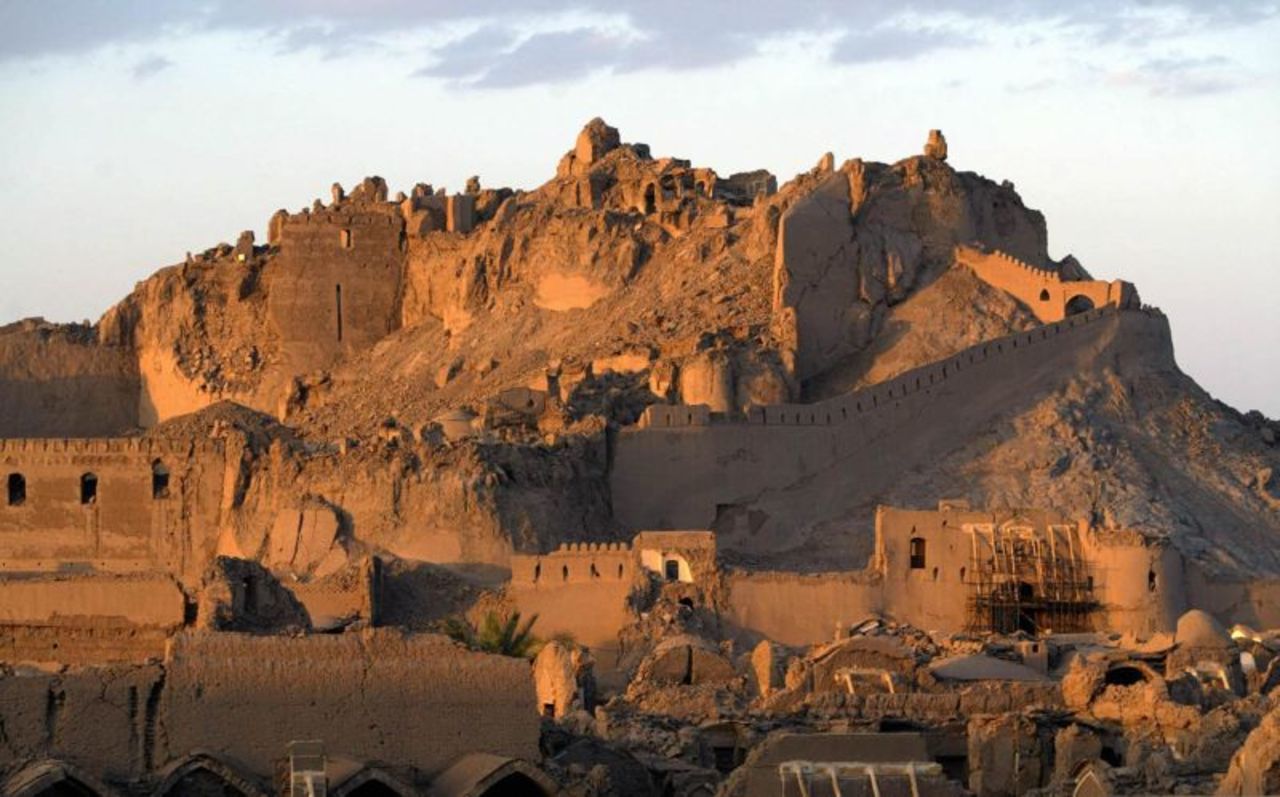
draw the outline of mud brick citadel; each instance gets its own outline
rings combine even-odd
[[[1096,280],[1074,257],[1050,258],[1045,221],[1006,183],[952,168],[942,133],[931,131],[923,154],[889,164],[825,157],[783,185],[765,170],[726,176],[630,142],[595,118],[544,185],[528,192],[468,182],[460,193],[422,183],[393,196],[378,176],[267,220],[265,245],[250,230],[155,273],[90,326],[25,319],[0,328],[0,784],[3,795],[581,795],[1089,795],[1155,793],[1259,794],[1280,791],[1280,487],[1279,423],[1217,403],[1177,367],[1167,318],[1124,280]]]

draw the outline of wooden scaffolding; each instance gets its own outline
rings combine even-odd
[[[1090,631],[1092,615],[1097,607],[1093,594],[1093,583],[1081,551],[1077,531],[1073,526],[1051,525],[1042,533],[1029,526],[1007,524],[967,524],[971,540],[971,558],[964,576],[967,592],[966,626],[969,631],[1007,633],[1021,630],[1034,635],[1055,632]]]

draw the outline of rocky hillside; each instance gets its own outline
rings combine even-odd
[[[468,186],[475,218],[469,230],[420,226],[410,198],[392,202],[377,177],[297,217],[315,222],[337,216],[387,225],[390,244],[367,256],[359,246],[322,265],[327,275],[365,268],[365,295],[338,286],[338,343],[303,350],[314,332],[299,321],[320,306],[297,298],[321,272],[274,232],[265,246],[244,235],[156,273],[88,329],[29,322],[0,328],[0,434],[8,436],[107,435],[147,429],[165,435],[235,434],[246,442],[237,547],[254,556],[278,508],[319,500],[334,509],[350,539],[409,558],[503,563],[510,551],[546,548],[563,539],[623,534],[610,511],[609,437],[653,403],[705,404],[732,417],[750,405],[823,399],[882,381],[980,342],[1038,325],[1030,309],[954,262],[954,246],[977,243],[1072,280],[1089,276],[1074,259],[1051,260],[1043,216],[1025,207],[1013,188],[949,166],[943,141],[892,165],[854,160],[837,167],[830,155],[779,188],[765,171],[724,177],[676,158],[659,158],[593,119],[547,183],[529,192]],[[931,506],[940,497],[966,496],[976,504],[1050,506],[1168,535],[1183,549],[1227,568],[1280,572],[1276,424],[1218,405],[1176,368],[1166,338],[1152,343],[1150,368],[1117,368],[1104,347],[1066,372],[1012,378],[939,454],[901,459],[883,478],[851,489],[840,475],[759,499],[786,522],[775,533],[723,545],[729,555],[791,568],[862,564],[876,502]],[[819,229],[800,250],[784,250],[784,231]],[[917,419],[919,435],[948,422],[945,414]],[[472,437],[449,433],[461,422],[483,430]],[[360,296],[377,294],[378,308],[359,306]],[[894,450],[865,454],[892,462]]]

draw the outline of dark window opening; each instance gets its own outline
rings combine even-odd
[[[153,499],[163,499],[169,497],[170,472],[161,460],[158,459],[152,462],[152,493]]]
[[[590,574],[592,578],[599,578],[600,575],[596,566],[593,562],[590,565]]]
[[[9,506],[18,506],[23,504],[26,499],[26,481],[24,475],[17,473],[10,473],[7,479],[7,502]]]
[[[695,190],[697,194],[703,196],[707,196],[706,183],[701,181],[698,181],[695,186]]]
[[[562,580],[567,581],[569,577],[569,569],[567,565],[563,565],[562,568]]]
[[[535,583],[540,579],[541,569],[541,563],[536,563],[533,574],[533,579]]]
[[[936,582],[938,580],[939,572],[939,568],[935,566],[932,570],[932,580]]]
[[[554,703],[544,703],[542,709],[542,714],[545,718],[554,719],[556,715]]]
[[[731,772],[739,766],[741,762],[741,758],[736,747],[724,746],[714,746],[712,750],[713,765],[716,770],[723,774],[727,774]]]
[[[683,598],[679,599],[678,603],[683,606],[691,610],[695,607],[692,599],[688,597]]]
[[[1138,667],[1123,665],[1112,668],[1106,672],[1104,679],[1105,685],[1130,686],[1145,682],[1148,678]]]
[[[1124,767],[1124,758],[1118,749],[1110,745],[1104,745],[1101,750],[1100,757],[1103,761],[1113,767]]]
[[[907,718],[888,716],[880,719],[878,723],[878,731],[882,733],[920,733],[927,730],[921,723]]]
[[[1040,301],[1050,301],[1050,295],[1047,289],[1042,289],[1039,295]]]
[[[669,559],[665,561],[664,568],[665,577],[667,581],[679,581],[679,564],[677,560],[673,559]]]
[[[341,249],[349,249],[353,248],[353,242],[352,231],[349,229],[342,229],[339,236]]]
[[[258,598],[255,580],[251,577],[245,576],[242,581],[243,596],[243,606],[245,612],[251,614],[256,612],[258,608]]]
[[[926,566],[926,542],[923,538],[915,537],[910,539],[909,556],[910,560],[909,565],[911,569],[924,569]]]
[[[656,192],[654,184],[649,184],[646,188],[644,194],[644,211],[647,216],[656,212]]]
[[[959,579],[961,583],[964,583],[966,575],[966,568],[962,566],[959,571]]]
[[[81,476],[80,483],[80,503],[83,505],[88,505],[96,502],[98,487],[98,479],[94,473],[86,473]]]
[[[621,579],[624,577],[624,565],[620,563],[618,566],[618,578]]]
[[[342,295],[341,284],[335,285],[336,309],[336,327],[337,339],[340,343],[343,338],[343,323],[342,300]]]
[[[1147,587],[1150,592],[1155,592],[1157,585],[1157,577],[1154,570],[1149,570],[1147,576]]]

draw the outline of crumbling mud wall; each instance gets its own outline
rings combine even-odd
[[[1280,627],[1280,579],[1232,580],[1208,576],[1201,567],[1192,562],[1185,564],[1188,604],[1205,610],[1226,624],[1239,623],[1256,629]]]
[[[538,614],[536,632],[544,638],[566,633],[583,645],[590,646],[603,664],[611,664],[618,651],[618,632],[636,619],[630,600],[640,577],[637,559],[630,545],[625,543],[578,543],[563,545],[557,550],[545,555],[512,555],[511,560],[512,577],[506,592],[524,617]]]
[[[165,758],[176,758],[196,749],[210,750],[267,776],[291,740],[324,738],[327,751],[362,760],[391,761],[433,776],[463,754],[479,752],[537,760],[538,717],[530,665],[524,660],[469,652],[444,637],[381,630],[368,633],[285,638],[221,633],[175,636],[165,664],[166,682],[160,705],[166,731],[163,748]]]
[[[137,398],[139,390],[139,374],[131,352],[125,347],[99,345],[95,330],[86,326],[58,326],[35,319],[0,328],[0,438],[63,436],[86,437],[120,434],[138,425]]]
[[[732,572],[726,578],[728,590],[726,618],[732,625],[786,645],[804,645],[830,641],[839,631],[884,609],[884,592],[882,579],[876,573],[860,571],[845,573],[806,574],[775,572]]]
[[[956,261],[974,271],[982,280],[1014,296],[1033,312],[1042,323],[1057,322],[1074,312],[1108,306],[1137,308],[1141,304],[1133,284],[1118,280],[1109,282],[1094,280],[1063,280],[1059,271],[1034,266],[1004,252],[996,251],[988,252],[969,246],[956,246]]]
[[[1084,548],[1089,561],[1100,609],[1100,626],[1120,632],[1130,631],[1140,635],[1172,630],[1180,616],[1194,604],[1189,589],[1186,566],[1182,555],[1165,541],[1151,540],[1136,532],[1119,530],[1098,530],[1083,536]]]
[[[786,528],[804,527],[838,515],[842,507],[863,505],[913,467],[925,466],[986,427],[995,419],[1079,373],[1106,365],[1136,372],[1174,368],[1166,320],[1159,314],[1103,309],[1071,317],[1060,323],[981,344],[943,361],[907,373],[889,382],[814,405],[784,405],[752,409],[746,423],[718,423],[706,416],[706,425],[659,427],[650,422],[617,434],[611,477],[614,511],[621,524],[633,528],[714,528],[722,547],[763,554],[784,546],[780,512],[787,506]],[[747,523],[722,523],[721,516],[748,517]],[[869,450],[893,452],[891,457],[867,457]],[[678,423],[685,415],[674,412],[667,417]]]
[[[55,662],[72,665],[130,662],[140,663],[163,656],[166,638],[185,623],[186,603],[183,593],[174,579],[158,574],[113,575],[63,574],[0,580],[0,662]]]
[[[92,667],[54,675],[30,670],[0,676],[0,703],[5,733],[0,739],[0,771],[24,762],[53,758],[69,760],[105,781],[155,784],[167,769],[200,752],[263,784],[273,783],[290,741],[321,739],[328,754],[366,762],[388,761],[410,781],[433,777],[466,754],[479,753],[533,760],[538,758],[538,721],[531,668],[525,660],[469,652],[444,637],[380,630],[359,634],[277,637],[229,633],[183,634],[172,639],[162,665]]]
[[[178,577],[197,578],[213,557],[217,541],[226,472],[221,442],[122,438],[77,440],[0,440],[0,570],[31,572],[55,571],[73,564],[107,572],[160,570]]]
[[[316,212],[290,216],[281,223],[279,251],[263,271],[269,322],[280,338],[280,361],[276,365],[278,376],[287,377],[325,367],[342,355],[366,349],[398,327],[400,289],[406,248],[404,221],[397,205],[381,201],[344,202]],[[285,385],[280,385],[282,399]]]

